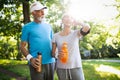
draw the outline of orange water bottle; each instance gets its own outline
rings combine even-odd
[[[68,52],[67,43],[65,42],[63,43],[61,48],[63,53],[63,57],[60,58],[60,60],[62,63],[66,63],[68,60]]]

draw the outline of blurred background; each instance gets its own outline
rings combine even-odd
[[[21,73],[20,70],[23,70],[24,66],[21,67],[19,66],[19,68],[14,65],[18,65],[18,64],[27,64],[19,48],[20,45],[21,30],[23,25],[29,22],[32,21],[32,16],[30,14],[29,8],[31,3],[35,1],[40,1],[43,5],[47,6],[47,9],[45,10],[45,13],[46,13],[45,18],[47,18],[44,20],[52,25],[52,27],[55,34],[56,32],[60,31],[62,27],[61,27],[61,17],[64,12],[68,12],[72,17],[75,18],[76,20],[85,22],[85,23],[89,23],[91,27],[91,32],[79,42],[80,51],[82,59],[97,59],[98,61],[100,59],[115,59],[120,60],[120,0],[0,0],[0,66],[2,66],[4,68],[9,70],[10,69],[10,66],[11,66],[11,69],[13,68],[14,70],[10,70],[10,71],[15,71],[15,73],[18,72],[20,75],[25,73],[29,77],[28,68],[26,68],[27,69],[27,71],[26,70]],[[113,63],[113,64],[107,62],[104,64],[111,65],[117,68],[118,71],[118,73],[114,73],[117,74],[117,75],[114,75],[111,77],[111,75],[106,78],[106,74],[105,73],[101,73],[101,75],[105,75],[105,77],[102,76],[101,77],[96,77],[96,78],[93,75],[98,76],[98,73],[97,72],[95,72],[95,69],[97,69],[97,68],[95,68],[97,66],[99,65],[99,69],[98,70],[103,69],[103,68],[100,67],[104,67],[106,71],[106,69],[108,69],[108,66],[106,67],[102,65],[100,65],[104,63],[93,62],[93,63],[91,62],[91,64],[94,64],[94,70],[90,68],[93,67],[93,65],[90,65],[90,63],[89,62],[85,62],[83,64],[85,75],[88,79],[85,80],[93,80],[92,78],[89,77],[92,76],[94,77],[94,80],[119,80],[120,79],[120,76],[119,77],[117,76],[118,75],[120,74],[120,64],[119,63]],[[80,29],[81,26],[72,27],[73,29]],[[0,78],[1,80],[12,80],[12,79],[2,79],[2,78]],[[92,70],[94,73],[91,73],[91,71],[88,71],[88,70]],[[13,66],[15,66],[16,69],[14,69]],[[89,74],[88,73],[91,73],[91,75],[89,76]],[[18,71],[15,70],[21,69]],[[8,69],[8,66],[9,66],[9,69]],[[21,61],[20,63],[19,61]],[[88,68],[87,66],[89,66]],[[113,71],[115,71],[114,69]],[[108,72],[109,74],[110,72]]]
[[[61,17],[64,12],[67,12],[71,14],[75,19],[89,23],[91,27],[91,33],[82,40],[81,39],[80,46],[80,47],[82,58],[84,58],[87,56],[89,56],[89,58],[102,58],[109,57],[107,58],[115,57],[119,57],[120,49],[120,0],[38,0],[39,1],[44,5],[48,7],[46,11],[45,10],[46,16],[46,22],[47,22],[51,24],[55,34],[57,32],[62,29],[61,28],[60,26],[61,24]],[[21,29],[23,25],[31,21],[32,21],[32,17],[30,15],[29,10],[29,6],[32,2],[37,1],[37,0],[0,0],[0,58],[9,59],[19,59],[23,58],[23,57],[19,49],[19,45],[21,33]],[[73,27],[73,29],[80,28],[79,26],[77,27]]]

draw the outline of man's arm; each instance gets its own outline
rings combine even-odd
[[[21,42],[20,45],[20,49],[24,56],[25,56],[26,58],[29,53],[27,48],[26,48],[28,44],[27,42]]]
[[[21,42],[20,45],[20,49],[21,51],[28,61],[30,61],[32,66],[35,68],[39,67],[40,63],[39,65],[39,60],[37,58],[33,58],[31,54],[29,54],[29,52],[27,48],[26,48],[28,44],[27,42]]]
[[[31,53],[30,55],[28,49],[27,50],[28,43],[24,41],[25,42],[21,42],[20,47],[21,51],[28,61],[30,61],[30,60],[32,57]]]

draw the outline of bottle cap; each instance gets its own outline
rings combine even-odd
[[[41,55],[41,53],[39,52],[36,54]]]

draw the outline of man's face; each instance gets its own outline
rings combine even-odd
[[[32,14],[34,18],[35,19],[39,19],[40,17],[40,19],[44,18],[44,9],[40,9],[42,10],[36,10],[32,12]]]

